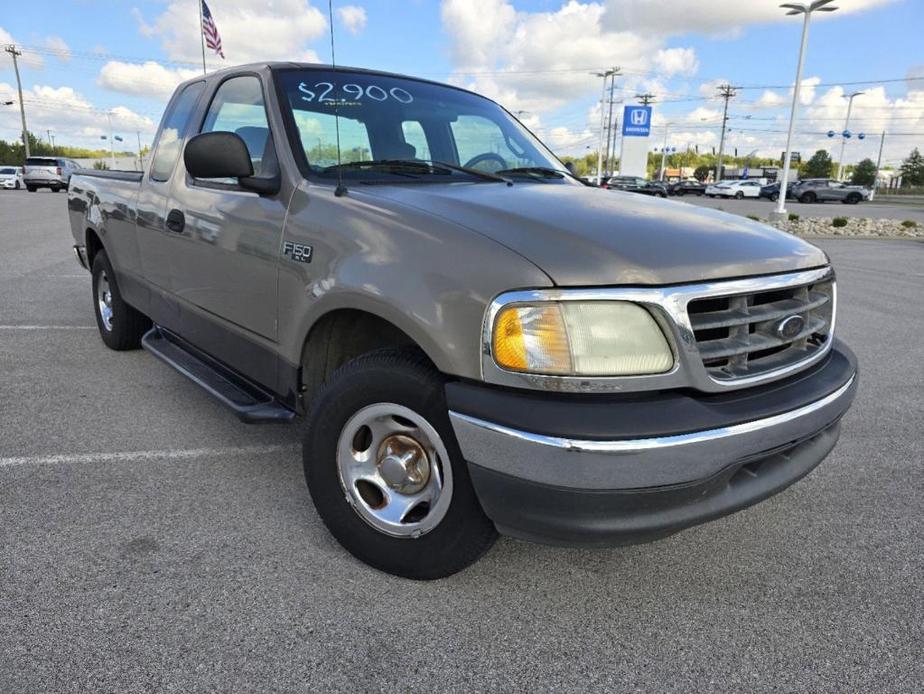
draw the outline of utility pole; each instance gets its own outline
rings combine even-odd
[[[722,162],[723,158],[726,128],[728,117],[728,108],[729,100],[736,95],[735,88],[727,83],[718,87],[719,94],[724,100],[723,116],[721,130],[720,143],[716,167],[716,182],[722,181]]]
[[[144,169],[143,165],[142,148],[140,137],[140,131],[136,131],[138,151],[139,170],[143,171]]]
[[[606,99],[607,80],[616,76],[619,72],[619,67],[613,67],[603,72],[593,73],[596,76],[603,78],[603,88],[600,102],[601,110],[601,115],[600,134],[598,147],[597,168],[597,180],[598,186],[602,181],[602,176],[603,154],[605,126],[606,123],[605,118],[606,113],[604,107]]]
[[[607,135],[605,155],[605,163],[604,170],[608,175],[612,174],[611,157],[611,151],[615,138],[613,119],[614,94],[615,88],[615,80],[613,77],[610,84],[609,105],[607,121]]]
[[[26,120],[22,92],[21,82],[17,59],[23,53],[11,44],[6,46],[5,51],[12,56],[17,83],[22,125],[22,137],[24,145],[25,157],[27,158],[31,157]]]
[[[48,138],[50,146],[51,144],[52,150],[52,154],[56,156],[56,150],[54,142],[54,139],[50,129],[47,129],[46,131]]]
[[[642,105],[647,106],[655,100],[655,95],[650,93],[646,93],[642,94],[639,94],[635,97],[641,101]]]
[[[113,135],[111,113],[107,111],[107,116],[109,127],[109,141],[110,145],[111,165],[111,169],[115,170],[114,142],[114,137]]]

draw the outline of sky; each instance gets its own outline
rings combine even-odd
[[[593,73],[619,67],[614,94],[618,112],[641,91],[655,94],[652,146],[666,143],[680,150],[696,146],[707,152],[718,144],[723,105],[715,87],[726,82],[739,88],[730,103],[726,151],[777,157],[784,146],[801,32],[801,17],[787,17],[778,0],[337,0],[332,3],[338,64],[398,72],[461,85],[487,95],[514,112],[559,154],[581,155],[597,147],[602,80]],[[0,45],[15,44],[24,54],[19,58],[29,129],[45,140],[50,129],[57,143],[97,147],[110,127],[128,143],[150,144],[168,97],[177,83],[202,72],[196,0],[56,0],[53,4],[0,0]],[[838,0],[838,12],[813,14],[805,63],[801,103],[794,148],[807,154],[824,146],[837,158],[841,140],[825,133],[843,130],[849,93],[864,91],[854,99],[845,162],[877,157],[881,133],[886,132],[883,165],[897,165],[914,146],[924,147],[924,52],[919,39],[924,20],[924,0]],[[207,0],[223,41],[225,60],[208,50],[208,70],[259,60],[331,61],[327,3],[319,0]],[[16,140],[20,129],[15,79],[10,54],[0,53],[0,101],[17,100],[17,105],[0,107],[0,139]]]

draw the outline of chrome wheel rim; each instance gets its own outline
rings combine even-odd
[[[349,419],[340,434],[337,449],[338,476],[348,503],[363,520],[378,531],[394,537],[415,538],[433,530],[447,514],[452,494],[452,472],[447,451],[439,435],[429,422],[411,409],[392,403],[379,403],[362,408]]]
[[[97,283],[97,303],[101,321],[106,331],[112,332],[113,311],[112,306],[112,295],[106,272],[102,271],[99,276]]]

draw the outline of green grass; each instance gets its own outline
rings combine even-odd
[[[915,228],[919,225],[918,224],[915,220],[905,220],[901,222],[901,226],[905,228]]]
[[[847,226],[848,222],[848,218],[844,217],[834,217],[831,222],[832,226],[837,228],[839,227],[843,227]]]
[[[800,215],[794,213],[790,213],[788,216],[788,220],[794,222],[799,221],[800,217]]]
[[[748,219],[750,219],[754,221],[761,221],[759,217],[754,215],[746,215]]]

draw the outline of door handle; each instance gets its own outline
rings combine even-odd
[[[176,233],[182,233],[185,226],[185,216],[179,209],[173,209],[167,214],[166,225],[167,229]]]

